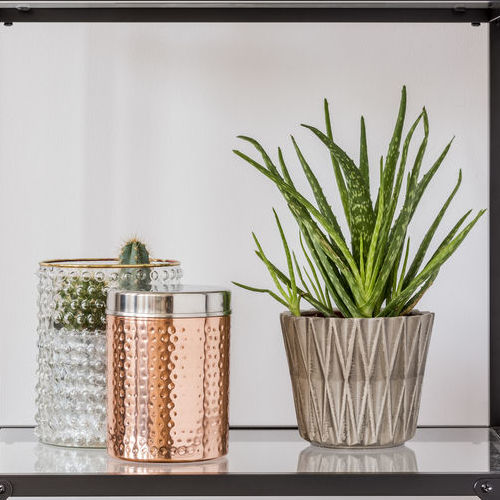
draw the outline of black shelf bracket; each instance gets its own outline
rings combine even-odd
[[[1,481],[0,482],[0,500],[5,500],[12,496],[13,492],[12,484],[8,481],[7,480],[3,480]]]
[[[500,479],[483,479],[485,478],[477,480],[473,488],[476,495],[479,499],[484,500],[500,500]]]

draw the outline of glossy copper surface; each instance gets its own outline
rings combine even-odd
[[[228,433],[229,334],[230,330],[230,316],[199,318],[138,318],[107,315],[108,385],[108,429],[107,444],[108,452],[115,457],[137,461],[172,462],[205,460],[219,457],[227,453]]]

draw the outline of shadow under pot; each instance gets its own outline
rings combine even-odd
[[[179,261],[170,260],[155,260],[150,264],[131,266],[123,265],[112,259],[51,260],[40,263],[38,275],[38,363],[36,393],[36,434],[43,443],[75,447],[104,447],[106,438],[106,347],[105,318],[106,298],[108,290],[133,284],[152,290],[162,289],[179,283],[182,273]]]
[[[412,438],[416,430],[424,372],[434,317],[433,313],[415,311],[408,316],[379,318],[355,318],[323,317],[304,312],[302,316],[297,317],[288,312],[281,313],[281,324],[289,366],[299,431],[302,438],[318,446],[337,448],[369,448],[397,446]]]

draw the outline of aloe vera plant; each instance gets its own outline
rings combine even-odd
[[[279,216],[273,211],[284,249],[287,263],[286,270],[281,269],[268,259],[257,237],[253,234],[257,256],[264,264],[272,277],[276,290],[255,287],[235,282],[234,284],[251,291],[269,294],[297,316],[301,314],[300,306],[302,298],[324,316],[365,317],[388,317],[408,314],[435,280],[442,265],[450,258],[485,211],[481,210],[470,219],[471,209],[461,217],[431,253],[429,249],[436,231],[461,184],[463,174],[459,171],[456,183],[415,251],[410,251],[409,225],[428,185],[442,164],[451,146],[451,140],[422,176],[421,171],[429,135],[429,119],[424,107],[403,138],[406,109],[406,90],[403,86],[397,119],[386,155],[379,160],[379,184],[374,201],[371,195],[365,120],[361,117],[360,150],[358,165],[335,141],[332,131],[328,101],[324,100],[325,132],[309,125],[302,125],[314,134],[328,149],[334,177],[351,240],[346,239],[322,187],[293,136],[291,139],[299,162],[311,188],[315,204],[296,188],[279,147],[275,163],[257,140],[246,136],[238,136],[253,146],[262,158],[258,161],[238,150],[234,152],[274,183],[284,198],[298,225],[301,248],[306,265],[301,265],[295,251],[290,250]],[[411,165],[408,157],[411,142],[418,128],[423,129],[423,136]]]

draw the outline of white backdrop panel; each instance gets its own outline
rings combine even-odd
[[[431,133],[426,168],[453,134],[457,137],[447,162],[426,195],[412,230],[418,240],[452,186],[461,167],[465,180],[441,235],[467,209],[488,206],[488,125],[487,26],[474,28],[469,25],[270,24],[20,25],[0,30],[0,204],[2,225],[0,305],[3,324],[0,340],[0,425],[33,423],[36,338],[36,263],[43,258],[115,255],[123,238],[134,233],[146,238],[155,256],[182,259],[186,282],[229,284],[231,280],[268,285],[269,279],[254,255],[250,232],[255,229],[271,257],[283,258],[271,214],[272,205],[280,211],[292,241],[297,233],[274,187],[232,154],[238,133],[259,137],[269,149],[282,144],[291,167],[298,173],[287,134],[294,133],[323,182],[333,191],[332,172],[325,149],[298,124],[302,122],[322,125],[322,97],[331,100],[336,138],[357,158],[360,113],[367,121],[371,165],[384,153],[392,130],[402,84],[409,85],[409,117],[414,118],[424,104],[430,112]],[[421,306],[437,313],[421,409],[421,424],[487,425],[488,421],[488,223],[485,217],[442,273]],[[269,299],[233,288],[234,319],[232,336],[231,424],[272,425],[296,423],[278,318],[281,308]]]

